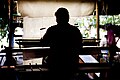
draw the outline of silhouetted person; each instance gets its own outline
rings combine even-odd
[[[45,34],[41,40],[40,42],[42,46],[49,46],[50,48],[50,54],[48,55],[47,62],[50,74],[48,75],[50,76],[49,79],[52,80],[52,79],[55,80],[69,80],[72,76],[73,78],[74,73],[77,71],[79,62],[79,56],[82,46],[82,36],[80,30],[76,27],[72,25],[71,25],[67,22],[69,22],[69,13],[67,9],[65,8],[59,8],[55,13],[57,25],[52,26],[48,28]]]
[[[116,48],[117,50],[115,38],[114,26],[111,24],[106,24],[107,26],[106,25],[107,35],[107,45],[110,49],[109,48],[110,56],[109,61],[112,65],[114,58],[114,57],[116,54]]]

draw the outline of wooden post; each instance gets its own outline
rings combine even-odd
[[[13,47],[13,38],[14,32],[13,19],[13,0],[8,0],[9,2],[9,24],[8,22],[9,30],[9,37],[8,35],[9,39],[9,47]]]
[[[9,18],[8,22],[9,32],[8,36],[9,40],[9,45],[10,46],[6,47],[5,52],[6,50],[6,60],[4,64],[6,66],[11,66],[12,64],[12,66],[16,64],[16,62],[12,56],[13,40],[14,38],[13,39],[14,32],[13,19],[13,0],[8,0],[8,14]]]
[[[97,34],[97,39],[99,39],[99,2],[100,1],[96,0],[96,22]]]

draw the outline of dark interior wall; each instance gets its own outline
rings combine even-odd
[[[7,22],[8,16],[8,5],[6,4],[8,4],[7,0],[0,0],[0,18],[1,18],[6,22]]]
[[[116,15],[120,14],[120,5],[119,0],[98,0],[99,10],[99,14],[102,15]]]
[[[119,0],[107,0],[108,6],[108,12],[107,10],[108,14],[113,15],[115,15],[120,14],[120,4]]]

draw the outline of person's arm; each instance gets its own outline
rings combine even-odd
[[[49,46],[50,41],[49,43],[50,39],[50,32],[49,27],[46,32],[42,38],[41,37],[39,45],[45,47]]]
[[[79,29],[76,31],[76,42],[77,46],[76,50],[77,48],[77,53],[80,54],[82,54],[82,49],[83,51],[82,47],[83,49],[83,42],[82,35]]]

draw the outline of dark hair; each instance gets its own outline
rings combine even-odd
[[[69,13],[67,9],[62,7],[60,8],[55,12],[55,16],[56,16],[58,24],[60,22],[68,22],[69,20]]]

